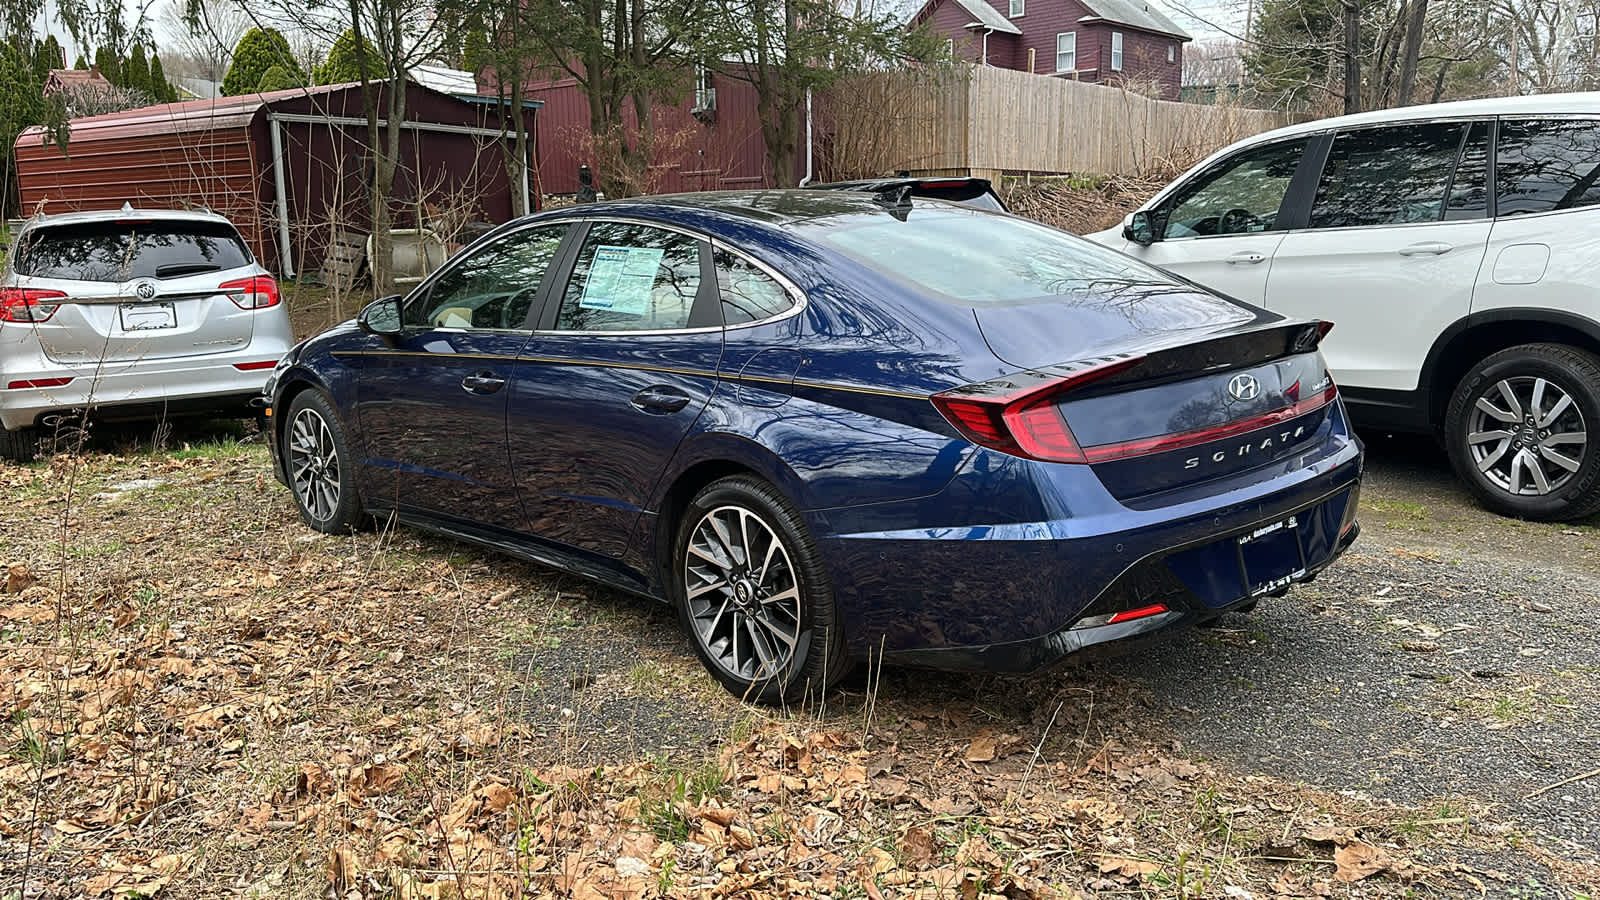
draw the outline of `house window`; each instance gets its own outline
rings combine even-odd
[[[1066,32],[1057,34],[1056,61],[1056,73],[1071,72],[1076,71],[1076,32]]]
[[[1124,54],[1123,49],[1123,34],[1120,32],[1111,32],[1111,55],[1110,68],[1114,71],[1121,71],[1123,67]]]
[[[1175,62],[1175,56],[1176,44],[1172,45],[1169,45],[1167,49],[1167,56],[1169,64]]]
[[[697,64],[695,67],[694,110],[699,111],[711,110],[715,109],[715,90],[712,84],[711,70],[703,64]]]
[[[947,56],[953,59],[954,57],[954,42],[953,38],[947,38],[946,43],[946,50]]]
[[[1025,0],[1009,0],[1009,16],[1012,18],[1019,18],[1025,16]]]

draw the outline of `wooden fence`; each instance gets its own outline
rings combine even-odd
[[[960,67],[938,72],[878,74],[854,78],[834,92],[828,103],[829,144],[824,153],[824,173],[839,177],[905,169],[920,172],[1000,172],[1139,174],[1188,164],[1233,141],[1291,123],[1289,113],[1156,100],[1118,88],[991,67]]]

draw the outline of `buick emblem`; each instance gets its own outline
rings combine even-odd
[[[157,289],[154,283],[148,281],[144,281],[137,284],[135,288],[135,292],[138,298],[145,300],[153,299],[156,295]]]
[[[1256,378],[1248,374],[1239,374],[1230,379],[1227,385],[1227,392],[1233,399],[1241,401],[1249,401],[1255,399],[1260,394],[1260,385]]]

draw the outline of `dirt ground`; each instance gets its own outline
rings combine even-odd
[[[1499,520],[1473,507],[1426,442],[1374,438],[1358,547],[1335,569],[1248,617],[1082,658],[1025,679],[869,670],[818,705],[784,712],[748,707],[723,694],[699,668],[668,609],[409,529],[330,538],[304,528],[266,467],[265,449],[242,428],[180,429],[159,449],[139,430],[97,434],[89,453],[0,470],[5,513],[0,603],[0,710],[6,717],[0,784],[0,897],[852,896],[865,897],[1592,897],[1600,880],[1598,674],[1596,524],[1553,526]]]

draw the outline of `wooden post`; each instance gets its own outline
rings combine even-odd
[[[1031,47],[1028,50],[1028,64],[1027,68],[1029,73],[1032,74],[1036,72],[1035,65],[1035,58],[1036,52],[1035,48]]]

